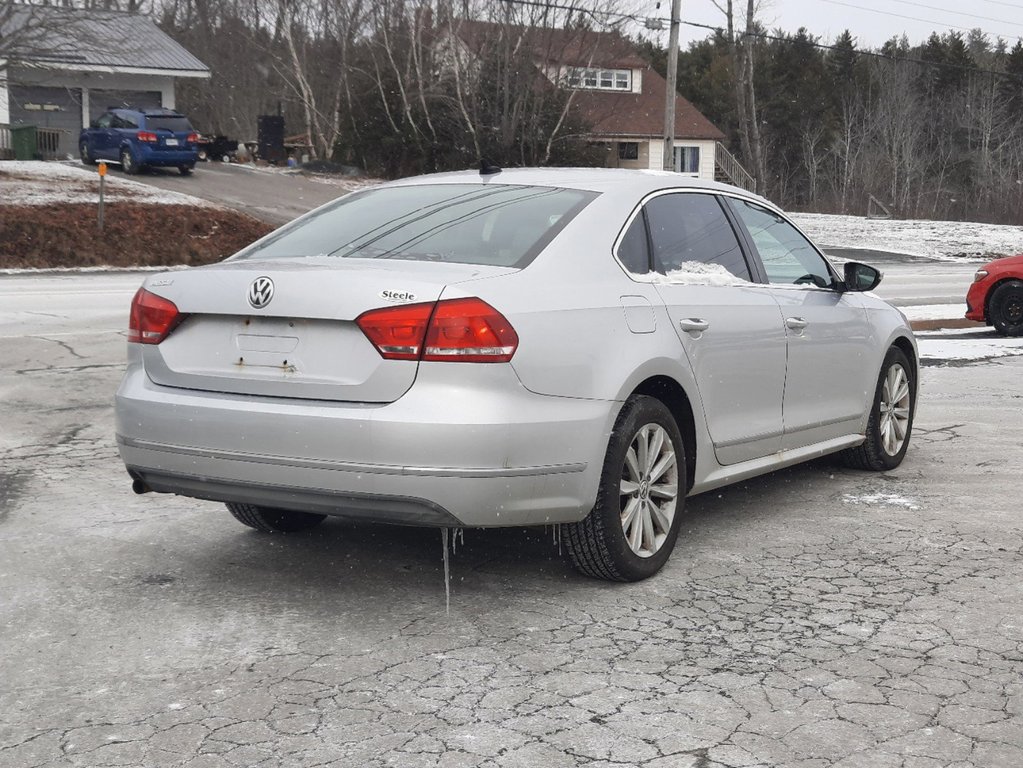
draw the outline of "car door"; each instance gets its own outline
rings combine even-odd
[[[113,159],[110,153],[110,149],[112,130],[111,130],[113,115],[109,112],[103,114],[97,119],[93,128],[89,133],[91,144],[92,157],[96,159]]]
[[[729,198],[729,203],[761,263],[772,294],[781,307],[788,344],[788,360],[784,402],[784,449],[791,449],[825,441],[857,432],[866,406],[872,394],[878,371],[874,368],[877,346],[860,293],[838,291],[838,277],[823,255],[782,215],[759,204],[736,198]]]
[[[681,348],[694,373],[717,460],[722,464],[732,464],[769,455],[780,449],[783,431],[782,406],[785,377],[786,340],[778,305],[769,292],[752,282],[751,272],[735,232],[716,195],[681,190],[657,195],[646,201],[640,214],[648,229],[649,246],[657,291],[663,300]]]

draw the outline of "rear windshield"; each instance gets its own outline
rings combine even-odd
[[[160,129],[164,129],[176,132],[191,132],[192,128],[187,118],[182,116],[146,116],[146,127],[152,130]]]
[[[446,184],[384,188],[351,194],[304,220],[283,228],[274,236],[239,253],[235,259],[273,259],[307,257],[394,259],[451,262],[524,268],[598,193],[556,188],[486,184]]]

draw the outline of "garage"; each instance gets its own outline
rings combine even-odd
[[[57,128],[57,142],[46,145],[46,137],[40,137],[39,149],[45,154],[62,158],[68,155],[75,156],[77,152],[77,141],[82,122],[81,88],[10,85],[9,91],[11,125],[33,125],[39,128]]]
[[[90,121],[97,119],[102,114],[112,108],[140,108],[163,107],[161,91],[123,90],[110,90],[90,89],[89,108],[89,117]]]
[[[47,33],[39,37],[38,48],[16,62],[0,63],[0,156],[11,153],[11,137],[5,126],[32,125],[47,129],[40,135],[39,152],[48,159],[77,156],[79,130],[112,106],[175,108],[175,83],[183,79],[209,79],[209,68],[161,30],[152,18],[143,14],[43,4],[14,3],[16,11],[4,26],[3,35],[18,31],[30,22]],[[131,42],[127,47],[110,43],[116,40]]]

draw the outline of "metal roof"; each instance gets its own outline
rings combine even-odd
[[[31,49],[20,53],[20,61],[57,64],[76,69],[105,68],[136,70],[164,70],[168,72],[209,72],[209,68],[159,28],[151,18],[143,15],[111,11],[85,10],[52,6],[13,5],[10,16],[0,31],[0,37],[27,26],[37,30]]]

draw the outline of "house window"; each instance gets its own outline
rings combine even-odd
[[[607,70],[592,68],[569,68],[566,79],[568,87],[577,88],[607,90],[619,90],[630,91],[632,87],[632,70]]]
[[[682,146],[683,147],[676,146],[674,149],[674,168],[676,172],[697,174],[700,170],[700,148],[696,147]]]
[[[638,142],[618,142],[618,156],[620,160],[638,160],[639,152],[639,146]]]

